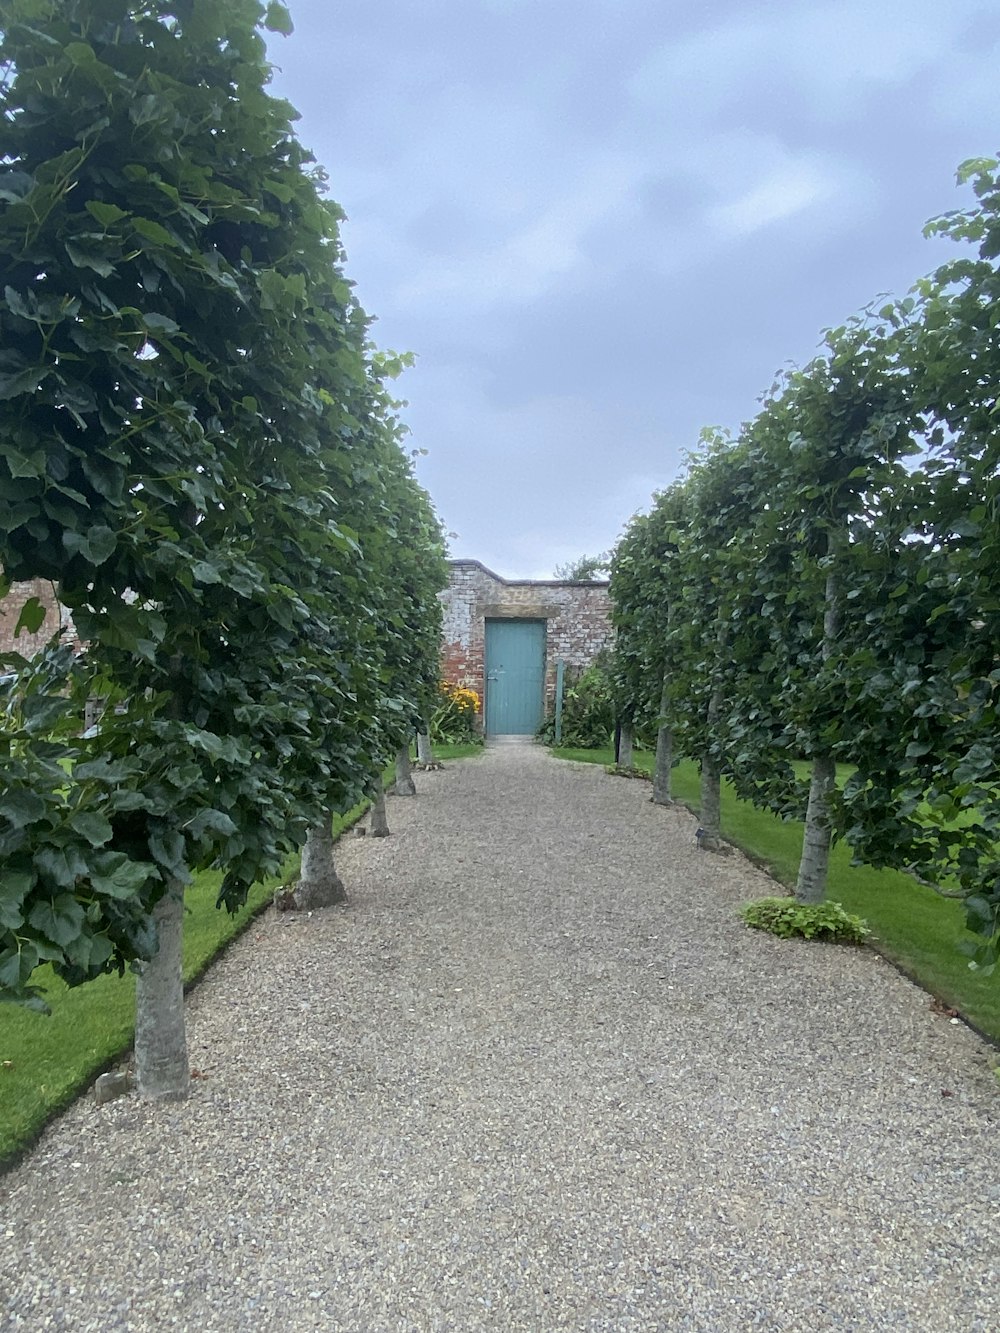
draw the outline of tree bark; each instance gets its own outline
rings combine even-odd
[[[665,720],[669,702],[667,681],[665,679],[661,690],[660,711],[660,720],[657,733],[652,801],[657,804],[664,805],[672,804],[672,728]]]
[[[818,755],[813,761],[802,851],[796,885],[796,899],[803,903],[819,903],[825,898],[831,841],[829,810],[830,796],[835,786],[835,763],[831,755]]]
[[[701,803],[700,818],[701,830],[700,845],[703,850],[715,852],[721,850],[721,765],[717,757],[712,753],[711,746],[718,726],[723,704],[722,670],[727,641],[726,625],[720,620],[718,627],[716,652],[713,668],[712,684],[706,711],[706,728],[708,735],[708,743],[701,758]]]
[[[434,751],[429,733],[424,731],[417,731],[417,756],[419,764],[427,766],[435,763]]]
[[[294,892],[295,905],[301,910],[309,911],[342,903],[347,900],[346,890],[335,868],[333,853],[332,815],[328,812],[321,822],[309,830],[302,852],[300,874]]]
[[[406,796],[416,796],[416,790],[413,780],[408,743],[398,748],[395,759],[395,791],[397,795]]]
[[[814,754],[807,807],[802,851],[796,885],[796,897],[799,902],[812,904],[823,901],[826,893],[831,840],[830,801],[836,784],[835,761],[831,753]],[[835,569],[830,567],[826,581],[822,659],[825,665],[834,652],[835,642],[839,630],[838,591]]]
[[[721,777],[720,766],[716,758],[706,751],[702,756],[700,794],[701,801],[699,846],[702,850],[719,851],[721,847]]]
[[[633,736],[631,722],[623,722],[621,726],[617,764],[620,768],[630,769],[634,767],[633,746]]]
[[[158,937],[157,953],[139,968],[136,985],[135,1065],[137,1090],[141,1096],[150,1100],[182,1100],[189,1094],[189,1065],[185,1031],[182,946],[183,938],[183,885],[173,881],[153,911]]]
[[[387,817],[385,792],[380,775],[373,780],[369,790],[369,794],[371,801],[370,832],[373,837],[385,837],[390,835]]]

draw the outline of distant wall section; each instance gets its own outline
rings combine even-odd
[[[449,585],[440,596],[443,606],[442,676],[448,683],[474,689],[484,701],[487,687],[485,667],[485,627],[488,619],[524,619],[545,621],[545,695],[547,711],[552,711],[555,692],[556,664],[561,658],[568,667],[581,668],[587,666],[612,637],[608,582],[587,582],[506,580],[475,560],[451,560]]]

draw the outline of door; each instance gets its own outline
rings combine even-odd
[[[545,620],[486,620],[486,698],[485,729],[487,735],[533,735],[543,717],[545,656]]]

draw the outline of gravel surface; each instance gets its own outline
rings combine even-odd
[[[560,763],[534,747],[508,746],[418,777],[418,798],[390,801],[391,839],[345,838],[337,858],[351,904],[305,917],[268,913],[212,970],[188,1004],[194,1095],[184,1104],[148,1106],[131,1097],[98,1108],[85,1098],[53,1125],[21,1167],[0,1180],[0,1327],[4,1330],[483,1330],[997,1330],[1000,1325],[996,1054],[966,1028],[930,1011],[928,997],[870,952],[778,940],[743,928],[735,906],[774,885],[740,856],[699,853],[688,813],[651,806],[647,784],[610,778],[600,768]]]

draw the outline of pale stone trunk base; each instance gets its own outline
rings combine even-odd
[[[633,745],[633,735],[631,725],[622,724],[620,728],[619,743],[619,750],[617,763],[620,768],[630,769],[634,766]]]
[[[315,826],[309,831],[302,853],[299,879],[294,890],[294,898],[297,909],[310,911],[343,903],[347,900],[347,893],[334,865],[333,853],[332,816],[328,814],[321,823]]]
[[[408,743],[397,750],[395,761],[395,782],[394,789],[396,794],[402,796],[416,796],[416,790],[413,780]]]
[[[183,933],[183,886],[174,882],[152,912],[158,935],[158,950],[154,957],[141,965],[136,981],[135,1069],[137,1090],[142,1097],[151,1100],[181,1100],[189,1094],[190,1077],[185,1028],[182,949]]]
[[[385,791],[379,778],[370,791],[371,803],[371,811],[369,825],[371,836],[380,838],[390,836],[390,831],[387,818]]]
[[[668,726],[662,725],[658,728],[656,748],[652,800],[655,804],[668,805],[673,804],[672,791],[672,729]]]
[[[418,763],[425,766],[432,765],[436,762],[430,737],[428,733],[422,731],[417,733],[417,755]]]

